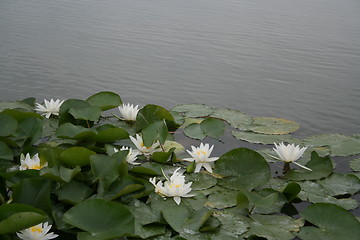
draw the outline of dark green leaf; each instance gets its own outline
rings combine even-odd
[[[208,116],[214,112],[213,108],[203,104],[183,104],[175,106],[170,110],[172,111],[180,113],[185,116],[188,117],[203,117]]]
[[[67,165],[71,167],[82,166],[86,166],[90,165],[90,156],[96,154],[96,153],[86,148],[82,147],[72,147],[70,148],[65,150],[60,153],[59,157],[60,161]]]
[[[13,160],[13,152],[7,145],[7,144],[1,141],[0,142],[0,159],[9,160]]]
[[[169,111],[162,107],[161,106],[148,104],[141,109],[139,111],[137,115],[136,122],[136,130],[139,131],[141,130],[150,124],[155,122],[157,121],[161,121],[165,120],[167,126],[170,131],[175,131],[178,127],[178,123],[177,125],[174,119],[174,118]]]
[[[75,106],[70,108],[68,112],[76,119],[82,120],[97,121],[101,115],[101,110],[99,107],[93,106],[89,104],[88,106]]]
[[[184,133],[185,135],[191,138],[202,140],[203,139],[207,136],[206,135],[202,129],[200,124],[194,123],[193,123],[184,128]]]
[[[213,138],[218,139],[224,134],[225,126],[224,122],[221,120],[213,118],[208,118],[206,119],[200,123],[200,126],[204,133],[208,136]]]
[[[149,147],[153,146],[152,145],[155,141],[159,141],[161,143],[159,144],[164,144],[166,139],[168,135],[168,129],[165,121],[155,121],[147,126],[143,129],[142,130],[142,135],[144,143],[145,146]]]
[[[102,92],[100,92],[93,95],[89,97],[86,101],[92,105],[98,107],[103,111],[111,109],[121,105],[122,103],[122,101],[119,95],[115,93],[106,91]]]
[[[17,128],[17,123],[16,119],[15,119],[9,115],[4,113],[0,113],[0,127],[1,125],[0,132],[0,136],[8,136],[14,133]]]

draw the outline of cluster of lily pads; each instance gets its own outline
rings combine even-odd
[[[200,104],[184,104],[175,106],[169,110],[157,105],[136,106],[123,103],[119,95],[112,92],[100,92],[86,99],[46,100],[41,104],[30,98],[18,101],[0,103],[0,239],[63,239],[96,240],[119,239],[184,240],[208,239],[212,240],[255,239],[283,240],[288,239],[358,239],[360,235],[360,222],[354,215],[359,203],[354,199],[360,188],[360,135],[322,134],[299,140],[290,134],[299,129],[299,123],[279,118],[252,117],[233,109],[219,109]],[[206,143],[210,139],[221,139],[226,131],[232,131],[232,135],[237,139],[263,146],[256,151],[248,148],[235,148],[219,156],[210,156],[216,146]],[[347,173],[337,172],[332,158],[351,156],[349,160]],[[197,140],[198,145],[184,148],[184,137],[178,142],[178,134]],[[283,169],[279,171],[279,163]]]

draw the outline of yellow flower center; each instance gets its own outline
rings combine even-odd
[[[170,184],[170,188],[173,188],[175,185],[175,188],[178,188],[182,185],[180,184]]]
[[[204,155],[208,154],[204,151],[198,151],[197,154],[199,155],[203,154]]]
[[[39,164],[35,164],[29,167],[29,169],[32,169],[39,170],[43,167]]]
[[[37,232],[41,233],[42,232],[42,228],[37,226],[34,226],[29,229],[33,232]]]

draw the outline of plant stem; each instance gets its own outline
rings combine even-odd
[[[283,174],[286,174],[290,169],[290,163],[286,162],[284,164],[283,170]]]

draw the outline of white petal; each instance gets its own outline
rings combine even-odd
[[[177,204],[178,206],[181,202],[181,198],[178,196],[173,197],[174,200]]]

